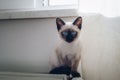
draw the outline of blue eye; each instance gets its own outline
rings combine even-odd
[[[64,35],[65,36],[69,35],[68,34],[68,32],[65,31],[61,33]]]
[[[70,34],[75,35],[77,34],[77,32],[73,32]]]

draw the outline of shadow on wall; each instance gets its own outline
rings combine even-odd
[[[28,72],[41,72],[45,73],[49,71],[49,55],[54,52],[54,48],[56,43],[58,40],[58,36],[55,19],[53,18],[49,19],[35,19],[17,20],[0,20],[0,71],[11,71]],[[65,18],[66,22],[68,20],[73,20],[74,17],[70,17],[72,18]]]

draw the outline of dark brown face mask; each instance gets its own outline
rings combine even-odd
[[[76,38],[78,33],[76,33],[78,32],[70,29],[67,30],[65,30],[61,32],[61,35],[64,40],[69,43],[73,42]]]

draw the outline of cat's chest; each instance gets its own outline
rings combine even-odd
[[[64,58],[67,56],[70,58],[74,57],[80,53],[80,45],[79,44],[69,45],[65,44],[61,44],[59,47],[59,52],[62,56]]]
[[[74,47],[68,46],[61,46],[60,48],[60,52],[64,55],[68,55],[69,54],[70,55],[71,53],[71,55],[76,53],[77,51],[78,50]]]

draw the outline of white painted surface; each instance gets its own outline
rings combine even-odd
[[[55,17],[59,17],[57,16],[62,17],[77,16],[78,15],[77,10],[77,8],[76,10],[74,6],[69,6],[65,7],[67,6],[60,8],[62,7],[46,7],[42,8],[38,9],[40,8],[36,9],[28,9],[14,10],[0,10],[0,19],[18,19],[33,18],[44,18]]]
[[[34,2],[34,0],[0,0],[0,9],[8,9],[6,10],[11,9],[20,9],[33,8],[35,7]]]
[[[66,80],[66,76],[64,75],[57,75],[49,74],[45,74],[31,73],[23,73],[9,72],[0,72],[0,80]]]
[[[78,5],[78,0],[49,0],[49,5],[51,6],[55,6],[58,5],[56,6],[63,5]]]
[[[83,19],[83,28],[81,34],[81,40],[83,45],[82,52],[82,71],[83,79],[86,80],[120,80],[120,45],[120,17],[118,18],[107,18],[103,16],[99,15],[93,15],[95,16],[90,16],[88,17],[84,16]]]
[[[74,78],[71,80],[84,80],[81,78]]]
[[[48,62],[49,60],[49,55],[54,52],[54,47],[57,42],[58,38],[58,36],[54,18],[52,19],[36,19],[16,20],[0,20],[0,71],[9,71],[30,72],[36,72],[47,73],[49,70]],[[107,18],[100,15],[82,15],[83,19],[83,26],[81,34],[81,39],[83,47],[82,58],[82,67],[83,71],[82,75],[85,80],[119,80],[120,78],[120,45],[120,18]],[[73,22],[75,18],[64,18],[65,21],[71,21]]]
[[[50,18],[52,19],[35,19],[17,20],[0,20],[0,71],[10,71],[27,72],[35,72],[48,73],[49,71],[49,57],[54,51],[55,44],[57,43],[58,37],[57,29],[55,21],[55,18]],[[72,21],[76,18],[68,18],[67,21]]]
[[[74,4],[67,5],[68,3],[64,5],[58,5],[58,4],[53,6],[52,4],[51,6],[51,3],[53,3],[57,1],[52,1],[52,2],[50,1],[50,6],[48,3],[49,3],[49,0],[20,0],[22,1],[18,0],[10,0],[12,1],[6,0],[0,0],[0,19],[19,19],[23,18],[21,19],[28,18],[43,18],[54,17],[58,17],[56,16],[62,17],[77,16],[78,14],[78,6],[77,4],[79,3],[75,4],[78,1],[76,0],[74,3]]]

